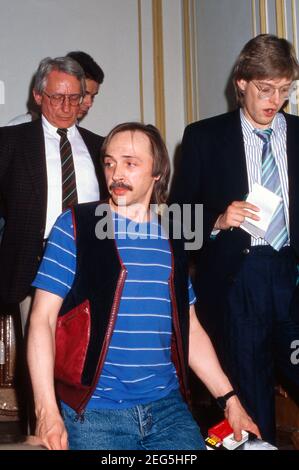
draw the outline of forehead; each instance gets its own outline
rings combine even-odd
[[[99,90],[99,83],[91,79],[85,79],[85,83],[86,91],[91,94],[97,94]]]
[[[74,76],[61,71],[53,70],[48,74],[46,88],[47,86],[48,91],[60,93],[66,92],[71,93],[69,92],[76,93],[80,93],[81,88],[80,85],[80,81]]]
[[[116,134],[112,137],[107,147],[106,154],[114,157],[129,156],[137,157],[143,159],[152,158],[152,153],[150,140],[147,135],[140,131],[124,131]]]

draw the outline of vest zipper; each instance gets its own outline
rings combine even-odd
[[[84,412],[85,414],[85,410],[81,410],[83,411],[78,412],[75,417],[74,420],[74,422],[76,422],[80,421],[80,423],[83,423],[85,419]]]
[[[90,389],[87,396],[85,397],[77,411],[78,411],[77,415],[79,419],[84,421],[84,411],[85,407],[93,393],[95,389],[103,366],[107,353],[108,347],[110,342],[114,327],[116,319],[122,292],[127,272],[121,260],[121,271],[118,279],[112,306],[109,321],[105,338],[103,344],[98,363],[95,375]]]
[[[181,378],[182,390],[184,397],[188,402],[188,390],[186,376],[186,372],[184,364],[184,356],[182,342],[182,338],[180,329],[177,305],[175,293],[174,282],[174,258],[173,249],[171,243],[169,242],[170,249],[171,253],[172,265],[171,274],[168,282],[169,282],[170,293],[173,312],[173,321],[174,331],[178,353],[178,361],[180,369],[181,374],[179,374]]]

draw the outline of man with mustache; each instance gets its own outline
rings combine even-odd
[[[189,398],[188,379],[188,364],[192,368],[222,405],[238,440],[243,428],[259,435],[258,429],[245,412],[220,366],[211,343],[196,317],[194,309],[195,298],[188,274],[183,241],[168,236],[151,204],[165,203],[170,171],[169,159],[165,145],[156,127],[135,123],[124,123],[113,129],[104,141],[102,155],[106,180],[110,195],[108,202],[78,205],[61,215],[54,225],[38,274],[33,284],[37,289],[29,330],[28,357],[34,393],[37,421],[36,434],[49,449],[109,449],[130,450],[189,449],[197,450],[206,448],[201,434],[186,404]],[[54,389],[54,373],[56,392],[61,401],[62,419],[56,401]]]
[[[120,195],[123,191],[125,193],[126,190],[131,191],[133,190],[133,187],[131,185],[120,182],[114,182],[116,183],[112,183],[109,187],[110,191],[114,191],[115,193],[115,189]]]

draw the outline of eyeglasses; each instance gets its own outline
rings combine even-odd
[[[297,91],[297,87],[296,82],[291,83],[290,85],[286,85],[279,88],[273,86],[269,84],[252,81],[254,85],[258,90],[258,97],[263,100],[270,99],[274,94],[277,89],[279,92],[280,98],[284,100],[285,101],[289,99],[293,92]]]
[[[65,100],[68,99],[70,105],[72,106],[76,106],[82,103],[84,97],[80,94],[54,94],[50,95],[44,91],[43,94],[44,94],[49,98],[50,102],[53,106],[58,106],[64,104]]]

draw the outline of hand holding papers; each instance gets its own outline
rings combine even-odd
[[[257,183],[254,183],[252,190],[249,194],[246,201],[251,203],[255,205],[260,208],[259,216],[260,220],[258,221],[252,219],[246,218],[244,222],[239,226],[251,235],[256,238],[264,238],[265,233],[266,233],[272,218],[278,206],[282,199],[278,196],[269,190]]]

